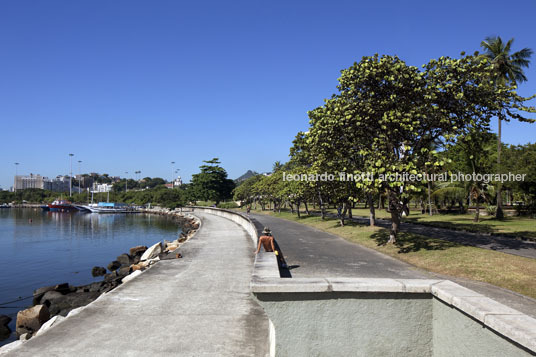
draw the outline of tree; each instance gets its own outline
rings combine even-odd
[[[527,68],[530,62],[530,58],[533,52],[530,48],[526,48],[511,54],[511,47],[514,40],[512,37],[506,44],[502,41],[501,37],[488,37],[481,43],[481,47],[486,51],[482,56],[489,59],[494,71],[493,76],[495,81],[503,85],[510,85],[515,86],[520,83],[527,80],[522,68]],[[498,131],[497,160],[498,172],[501,173],[501,120],[507,120],[507,116],[505,111],[501,111],[498,116]],[[502,206],[501,182],[497,186],[497,203],[496,218],[501,219],[504,217]]]
[[[194,197],[198,200],[202,200],[206,201],[211,200],[216,201],[216,204],[225,199],[233,197],[230,195],[235,186],[234,181],[227,178],[227,173],[225,169],[219,166],[220,162],[218,158],[214,158],[207,161],[202,161],[207,164],[200,166],[201,172],[192,176],[191,186]]]
[[[444,57],[428,62],[422,71],[413,66],[409,66],[396,56],[374,56],[363,59],[349,68],[342,71],[339,80],[339,93],[309,114],[311,126],[308,134],[304,136],[307,150],[313,151],[312,169],[331,170],[341,170],[355,174],[369,174],[373,177],[356,182],[354,187],[368,192],[387,192],[392,223],[389,242],[395,242],[399,230],[401,214],[407,210],[407,204],[412,193],[420,190],[420,186],[401,177],[406,173],[416,175],[427,167],[442,167],[444,163],[435,151],[429,151],[434,142],[443,146],[469,131],[484,132],[489,129],[489,120],[503,108],[521,110],[532,109],[521,106],[524,100],[511,89],[501,85],[494,85],[491,79],[492,70],[486,61],[474,56],[465,56],[459,59]],[[341,195],[342,182],[334,192],[335,196],[352,198],[354,193],[349,189]]]

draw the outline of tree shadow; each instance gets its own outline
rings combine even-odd
[[[399,232],[395,246],[399,248],[398,253],[405,253],[416,252],[422,250],[444,250],[455,247],[461,246],[460,244],[440,239],[417,235],[405,232]],[[381,230],[372,234],[371,238],[375,240],[378,246],[382,246],[386,245],[389,239],[389,230]]]
[[[491,225],[487,224],[485,221],[475,222],[471,219],[466,219],[467,223],[459,222],[451,222],[439,220],[432,220],[422,221],[415,217],[405,217],[403,221],[410,223],[414,223],[422,225],[435,227],[461,231],[467,231],[479,233],[490,234],[498,232],[496,228]]]

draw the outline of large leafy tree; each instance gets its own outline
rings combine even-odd
[[[481,46],[485,51],[482,56],[489,60],[493,68],[493,77],[496,82],[502,85],[510,85],[515,86],[519,83],[526,81],[527,79],[524,73],[523,69],[528,67],[530,62],[530,58],[533,52],[530,48],[524,48],[518,52],[511,53],[514,40],[513,38],[504,43],[501,37],[489,37],[481,42]],[[501,111],[498,116],[498,134],[497,157],[497,162],[499,173],[501,169],[501,121],[509,118],[507,111]],[[496,217],[500,219],[504,217],[502,206],[501,184],[499,183],[497,189],[497,204]]]
[[[227,172],[223,167],[219,166],[220,162],[218,158],[214,158],[207,161],[203,161],[205,165],[200,166],[201,173],[192,175],[191,187],[194,197],[198,200],[206,200],[204,201],[212,200],[216,202],[216,204],[225,199],[232,197],[232,190],[234,189],[235,185],[233,180],[227,178]]]
[[[341,170],[355,174],[372,173],[375,179],[365,179],[355,183],[356,188],[369,192],[376,190],[387,193],[392,221],[390,241],[394,242],[399,229],[401,215],[412,193],[420,189],[419,185],[400,177],[406,173],[415,175],[430,167],[439,168],[445,163],[429,148],[435,144],[445,145],[469,131],[480,132],[489,130],[489,120],[503,108],[512,111],[516,109],[528,109],[521,106],[523,99],[510,89],[493,83],[491,78],[492,68],[475,56],[465,56],[459,59],[444,57],[428,62],[422,70],[407,64],[396,56],[375,56],[365,57],[358,63],[342,71],[339,81],[339,93],[326,101],[325,105],[309,113],[311,127],[304,139],[314,153],[312,166],[328,170]]]

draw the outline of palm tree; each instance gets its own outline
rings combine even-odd
[[[530,58],[533,53],[532,49],[526,48],[514,53],[510,53],[514,38],[510,39],[508,42],[504,43],[500,37],[488,37],[481,42],[481,46],[485,51],[483,56],[490,60],[496,72],[495,82],[505,85],[509,84],[514,86],[527,80],[522,68],[528,68],[530,62]],[[501,121],[505,113],[501,113],[498,117],[498,132],[497,163],[500,174],[501,156]],[[496,218],[501,219],[504,217],[502,206],[501,183],[498,183],[497,192],[497,203]]]

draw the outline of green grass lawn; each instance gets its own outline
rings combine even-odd
[[[400,232],[397,244],[386,244],[388,237],[388,231],[384,228],[364,226],[350,221],[345,227],[340,227],[336,219],[327,219],[323,221],[319,216],[312,216],[302,215],[301,219],[289,212],[275,213],[270,211],[258,212],[312,226],[319,229],[338,235],[349,241],[368,247],[395,258],[432,272],[470,279],[485,282],[517,292],[536,299],[536,259],[521,257],[484,249],[465,246],[443,240],[402,232]]]
[[[474,214],[435,214],[431,216],[427,214],[423,214],[419,211],[413,210],[408,217],[404,217],[402,220],[408,222],[424,224],[436,227],[458,230],[463,230],[472,232],[494,234],[501,234],[517,238],[519,237],[534,240],[536,240],[536,219],[527,217],[507,217],[502,220],[498,220],[491,216],[480,216],[480,222],[473,222]],[[369,209],[361,208],[352,209],[354,216],[360,216],[369,217]],[[376,217],[390,219],[390,214],[384,210],[376,210]],[[326,212],[336,213],[336,209],[330,209]]]

